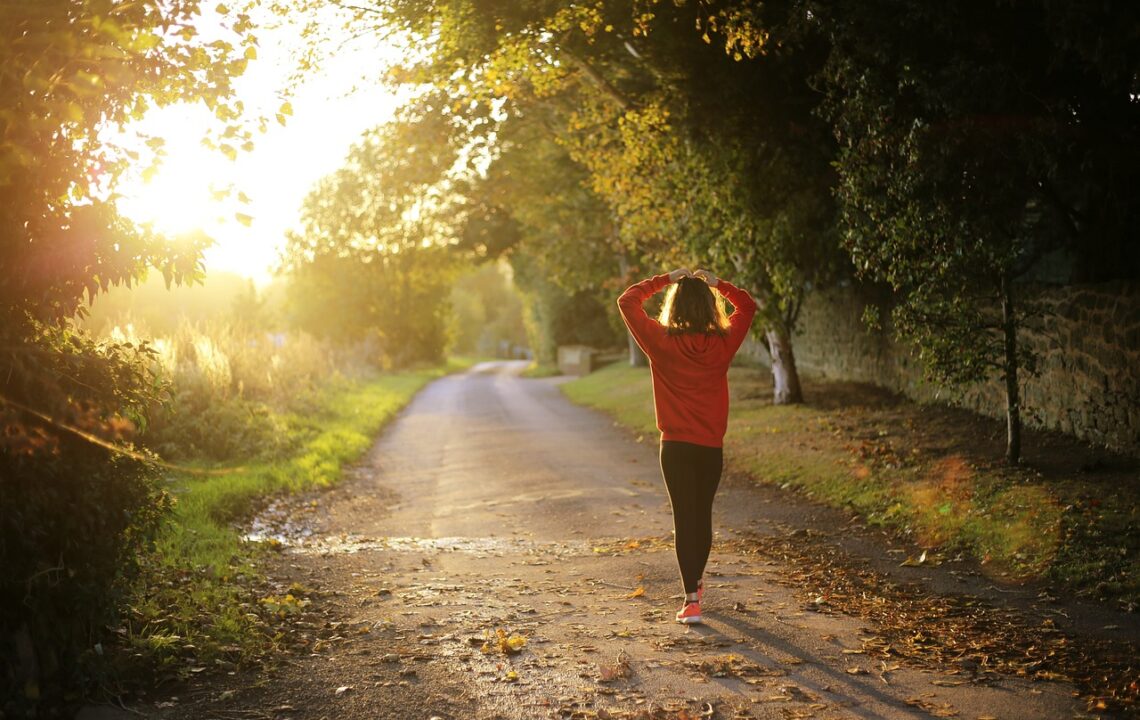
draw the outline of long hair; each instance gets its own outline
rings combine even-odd
[[[729,327],[724,298],[720,293],[714,292],[704,280],[696,277],[684,277],[668,289],[658,320],[671,335],[696,333],[726,335]]]

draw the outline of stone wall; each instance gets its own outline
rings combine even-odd
[[[1027,426],[1059,430],[1130,455],[1140,456],[1140,284],[1108,283],[1097,285],[1054,287],[1039,292],[1039,299],[1047,311],[1040,328],[1025,332],[1023,339],[1039,352],[1039,374],[1022,380],[1023,416]],[[890,339],[889,329],[871,333],[862,322],[863,309],[870,301],[855,285],[836,290],[815,293],[806,298],[793,346],[799,369],[815,376],[872,383],[904,394],[919,401],[944,401],[996,417],[1004,417],[1004,385],[1000,379],[955,391],[924,381],[920,365],[908,348]],[[762,349],[754,344],[747,351],[762,362],[768,358]]]

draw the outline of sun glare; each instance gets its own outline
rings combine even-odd
[[[292,95],[293,116],[282,126],[272,123],[267,133],[254,137],[254,148],[231,160],[201,143],[213,119],[203,106],[179,106],[156,109],[122,134],[121,142],[142,149],[145,136],[163,138],[165,157],[154,176],[144,179],[142,166],[119,181],[119,207],[125,216],[173,236],[201,230],[216,241],[204,256],[207,271],[231,271],[264,283],[270,278],[288,230],[296,226],[304,197],[320,178],[340,167],[352,143],[366,130],[388,120],[400,101],[390,90],[373,82],[362,82],[362,68],[376,68],[398,57],[396,49],[367,40],[348,44],[317,73],[309,77]],[[237,84],[239,98],[251,113],[273,116],[286,86],[291,44],[299,41],[281,29],[281,37],[263,37],[259,57]]]
[[[196,230],[210,230],[218,225],[225,209],[224,199],[220,193],[219,180],[233,175],[232,164],[219,154],[210,152],[201,145],[203,120],[196,108],[172,107],[153,111],[139,129],[165,141],[165,156],[154,175],[145,179],[138,173],[130,175],[121,186],[120,210],[137,222],[149,224],[161,232],[174,235]]]

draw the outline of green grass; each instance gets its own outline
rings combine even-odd
[[[624,364],[612,364],[598,371],[568,382],[560,386],[564,394],[574,402],[603,410],[612,416],[622,425],[641,432],[656,432],[656,427],[649,373],[646,368],[634,368]]]
[[[201,474],[181,474],[170,482],[175,502],[173,513],[158,540],[155,554],[144,559],[145,573],[136,587],[126,620],[127,646],[142,663],[160,670],[168,666],[184,673],[193,663],[219,663],[252,659],[269,651],[278,636],[266,610],[267,599],[256,563],[258,547],[242,540],[240,524],[263,502],[274,495],[326,488],[338,482],[343,468],[357,459],[373,444],[376,435],[424,385],[450,371],[461,370],[475,363],[474,359],[459,359],[439,367],[382,375],[364,381],[332,383],[322,390],[305,415],[286,415],[284,425],[300,439],[289,456],[228,469],[199,468]],[[302,595],[305,590],[296,587],[293,594]]]
[[[810,498],[859,513],[868,523],[890,528],[931,549],[974,556],[993,576],[1016,580],[1046,579],[1057,581],[1080,593],[1119,601],[1124,607],[1135,606],[1140,594],[1140,573],[1136,573],[1140,530],[1135,482],[1108,494],[1080,476],[1004,466],[997,457],[963,451],[973,437],[964,433],[957,443],[947,443],[947,434],[971,432],[957,416],[945,422],[935,409],[900,402],[883,403],[854,394],[848,401],[788,406],[771,405],[768,371],[757,368],[730,369],[731,413],[725,449],[730,466],[746,470],[755,481],[797,489]],[[636,432],[656,433],[649,370],[617,364],[560,386],[570,400],[602,410]],[[808,397],[832,398],[851,387],[817,382]]]
[[[196,567],[223,567],[239,554],[240,539],[232,524],[248,516],[258,501],[279,492],[295,492],[329,487],[339,479],[341,468],[361,455],[369,446],[378,432],[425,383],[441,375],[438,369],[380,376],[369,382],[330,389],[317,402],[318,411],[306,416],[288,416],[285,421],[291,432],[307,437],[293,456],[272,461],[260,462],[218,474],[183,476],[173,490],[176,498],[173,521],[160,541],[159,549],[166,560]]]
[[[540,364],[536,362],[532,362],[521,374],[521,377],[528,378],[543,378],[557,376],[562,373],[557,366]]]

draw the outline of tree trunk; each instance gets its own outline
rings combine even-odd
[[[629,363],[631,367],[648,367],[648,360],[645,354],[637,344],[633,336],[627,330],[627,337],[629,348]]]
[[[1007,459],[1010,464],[1018,464],[1020,460],[1021,440],[1020,400],[1019,395],[1017,341],[1017,325],[1014,309],[1012,288],[1008,276],[1003,275],[1001,282],[1001,297],[1004,343],[1004,373],[1007,397]]]
[[[629,351],[629,363],[631,367],[648,367],[648,359],[636,342],[633,336],[627,331],[627,339]],[[617,255],[619,270],[621,277],[627,281],[629,280],[630,264],[625,252],[620,250]],[[613,241],[615,247],[619,245],[616,234],[616,224],[615,226]]]
[[[768,348],[771,358],[771,367],[774,383],[773,403],[777,405],[802,403],[803,399],[801,387],[795,362],[790,334],[782,329],[767,329],[765,333]]]

